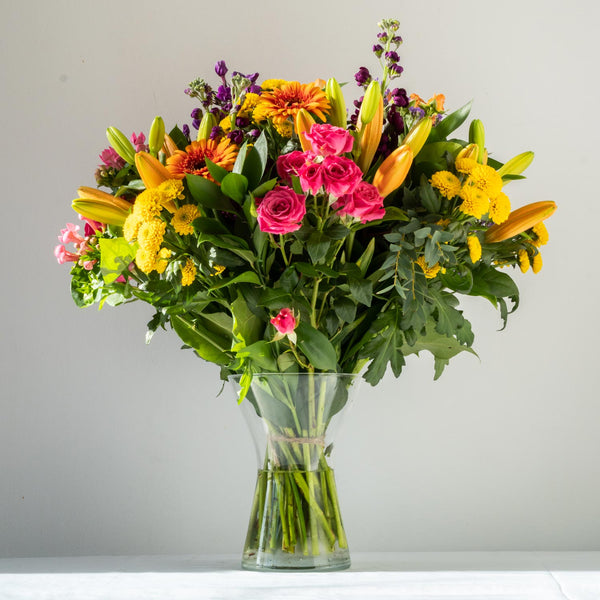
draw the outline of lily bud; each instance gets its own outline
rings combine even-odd
[[[358,118],[359,127],[366,125],[372,121],[376,114],[381,97],[381,93],[380,84],[374,80],[369,85],[365,93],[361,106]]]
[[[80,198],[86,200],[92,200],[109,204],[122,208],[124,210],[128,210],[131,208],[131,204],[127,201],[97,189],[84,186],[80,186],[77,191]]]
[[[109,127],[106,133],[108,141],[112,147],[123,160],[130,164],[134,164],[135,151],[134,147],[124,134],[121,131],[114,127]]]
[[[485,241],[488,243],[500,242],[513,237],[531,228],[551,216],[557,208],[556,203],[552,201],[541,201],[524,206],[512,212],[506,221],[499,225],[493,225],[485,232]]]
[[[525,171],[532,162],[535,154],[531,151],[526,151],[512,158],[508,161],[497,171],[500,176],[509,175],[518,175]]]
[[[312,150],[312,143],[304,136],[304,132],[308,131],[309,133],[313,124],[315,124],[315,120],[306,109],[300,109],[297,113],[295,119],[295,129],[299,139],[302,148],[304,152]]]
[[[458,153],[456,157],[456,160],[464,158],[468,158],[470,159],[477,160],[479,153],[479,148],[477,144],[472,143],[469,144]]]
[[[374,176],[373,183],[380,195],[384,198],[398,188],[404,181],[410,169],[413,159],[413,153],[411,148],[407,145],[402,145],[392,152],[381,164]]]
[[[476,119],[471,122],[469,129],[469,142],[477,145],[479,149],[479,153],[477,157],[477,161],[481,163],[483,162],[485,146],[485,132],[483,124],[479,119]]]
[[[375,115],[371,121],[360,129],[359,133],[360,135],[358,147],[361,153],[355,161],[364,174],[368,171],[378,146],[381,139],[383,124],[383,98],[379,94],[379,100],[377,109]],[[359,118],[358,125],[361,125]]]
[[[432,129],[432,119],[428,117],[422,119],[415,125],[411,129],[403,139],[403,145],[406,145],[410,147],[415,157],[418,154],[424,145]]]
[[[217,126],[217,121],[215,115],[207,111],[203,116],[200,124],[197,136],[197,141],[208,140],[212,131],[213,127]]]
[[[163,146],[165,133],[165,125],[162,117],[156,116],[154,119],[150,128],[148,144],[150,153],[155,157]]]
[[[162,163],[157,159],[145,152],[137,152],[134,161],[139,174],[147,189],[156,187],[166,180],[174,178]]]
[[[162,149],[167,159],[174,154],[179,150],[176,144],[168,134],[164,134],[164,141]]]
[[[113,202],[109,202],[102,200],[87,198],[79,198],[72,201],[72,207],[77,213],[86,218],[103,223],[112,225],[123,226],[125,220],[129,214],[131,209],[131,205],[125,201],[128,206],[126,209],[119,205]],[[112,200],[119,200],[114,198]]]
[[[332,125],[343,128],[346,128],[347,117],[345,100],[340,86],[335,78],[330,78],[327,82],[325,92],[331,107],[329,115],[329,120]]]

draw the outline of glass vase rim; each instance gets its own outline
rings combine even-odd
[[[266,376],[275,377],[301,377],[305,376],[328,377],[347,377],[360,378],[360,373],[332,372],[309,373],[305,372],[299,373],[287,373],[265,372],[259,372],[257,373],[253,373],[252,377],[262,377]],[[241,374],[232,374],[227,377],[227,380],[238,380],[245,375]]]

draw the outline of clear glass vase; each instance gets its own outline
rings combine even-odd
[[[258,463],[258,474],[241,566],[250,570],[340,570],[350,567],[348,544],[341,516],[337,489],[331,463],[334,434],[344,409],[358,387],[359,377],[351,374],[260,374],[254,375],[248,393],[241,406],[256,447]],[[239,394],[241,376],[233,376],[229,378]]]

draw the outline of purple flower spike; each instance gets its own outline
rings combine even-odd
[[[215,70],[216,74],[220,77],[224,77],[225,75],[228,71],[225,61],[222,60],[217,62],[215,66]]]
[[[217,99],[222,102],[226,102],[230,100],[231,100],[231,89],[223,85],[221,85],[218,89],[216,96]]]
[[[398,62],[400,59],[398,54],[394,51],[389,51],[385,53],[385,58],[393,62]]]
[[[198,130],[200,126],[201,120],[199,119],[193,119],[192,121],[192,125],[194,128],[194,129]]]
[[[368,68],[364,67],[360,67],[358,71],[355,75],[355,79],[358,84],[362,86],[369,82],[371,78],[370,72],[369,72]]]
[[[240,130],[233,130],[228,133],[227,136],[234,144],[239,145],[243,142],[243,132]]]
[[[201,118],[202,114],[202,112],[200,108],[194,108],[192,111],[190,116],[194,119],[198,119]]]
[[[189,138],[190,134],[190,129],[188,125],[187,124],[183,124],[182,128],[182,132],[185,137]]]
[[[220,127],[216,126],[214,126],[211,130],[210,136],[209,136],[211,140],[217,139],[220,135]]]
[[[391,71],[396,74],[399,75],[403,72],[404,68],[399,65],[395,64],[393,64],[389,66],[390,70]]]
[[[372,47],[372,51],[379,57],[383,52],[384,48],[379,44],[377,44]]]

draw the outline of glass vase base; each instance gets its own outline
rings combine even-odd
[[[289,572],[306,571],[321,572],[338,571],[348,569],[351,565],[350,556],[348,550],[340,550],[321,556],[306,556],[295,554],[291,554],[285,557],[285,553],[248,552],[244,554],[241,565],[244,570],[255,571],[280,571]]]

